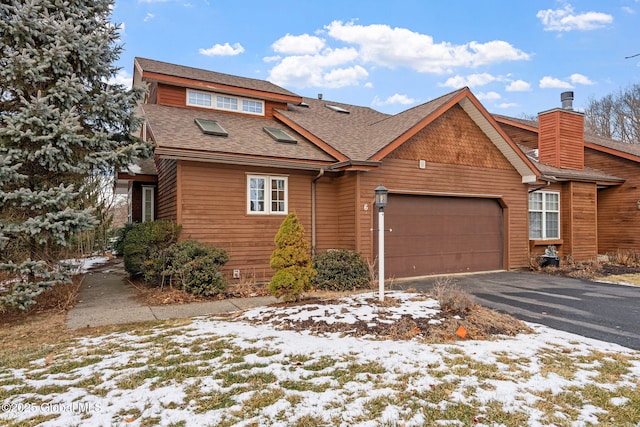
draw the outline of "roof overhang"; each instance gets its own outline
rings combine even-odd
[[[536,182],[541,173],[527,157],[506,134],[470,91],[465,91],[458,103],[505,157],[522,177],[522,182],[527,184]]]
[[[335,163],[327,162],[312,161],[300,159],[289,159],[248,155],[234,154],[183,149],[157,147],[155,152],[158,157],[167,159],[182,160],[238,165],[301,170],[313,170],[326,169]]]
[[[292,96],[261,91],[253,89],[243,88],[190,79],[182,77],[173,76],[146,71],[142,71],[142,79],[146,81],[154,81],[170,85],[217,92],[222,93],[239,95],[252,98],[256,98],[285,103],[289,102],[294,103],[298,103],[302,101],[302,97],[296,96]]]

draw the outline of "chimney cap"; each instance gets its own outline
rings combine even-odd
[[[562,108],[565,109],[569,110],[573,110],[574,91],[566,91],[566,92],[562,92],[560,96],[561,100]]]

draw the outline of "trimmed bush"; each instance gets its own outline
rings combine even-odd
[[[318,254],[313,257],[313,267],[317,271],[317,275],[313,281],[314,287],[318,289],[340,291],[344,291],[362,288],[366,288],[370,286],[371,278],[369,267],[367,263],[357,251],[332,249]]]
[[[312,266],[311,258],[309,254],[310,246],[304,236],[304,230],[295,213],[290,213],[282,223],[274,240],[276,247],[270,259],[270,267],[276,271],[269,285],[269,291],[277,298],[281,298],[287,302],[300,300],[302,293],[311,289],[311,282],[317,273]]]
[[[187,240],[172,245],[161,254],[161,259],[163,256],[167,267],[161,272],[161,276],[168,277],[171,284],[175,284],[181,289],[196,295],[212,296],[223,292],[227,285],[225,278],[219,270],[229,259],[227,252],[221,249],[208,246],[197,241]]]
[[[166,249],[177,240],[181,227],[173,222],[165,221],[148,221],[150,222],[137,223],[132,226],[126,231],[122,246],[125,270],[132,276],[140,275],[144,272],[143,268],[149,270],[153,266],[154,271],[161,271],[161,266],[155,265],[159,254]]]

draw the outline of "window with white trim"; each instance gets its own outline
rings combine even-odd
[[[288,208],[287,204],[288,192],[288,181],[287,177],[275,176],[247,175],[247,213],[252,214],[286,214]]]
[[[560,196],[559,192],[539,191],[529,193],[529,239],[560,239]]]
[[[154,193],[155,188],[152,186],[142,186],[142,222],[150,221],[154,221]]]
[[[254,99],[250,99],[228,95],[216,94],[214,93],[187,89],[187,106],[192,106],[231,111],[241,112],[254,115],[264,115],[264,101]]]
[[[211,94],[207,93],[188,90],[187,93],[188,94],[187,101],[187,105],[194,106],[206,107],[211,108],[212,106],[212,98]]]

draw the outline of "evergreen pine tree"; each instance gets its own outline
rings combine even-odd
[[[140,90],[129,90],[123,86],[108,83],[118,71],[114,64],[121,52],[117,27],[110,22],[112,0],[7,0],[0,4],[0,270],[18,279],[8,295],[0,296],[0,303],[26,309],[32,305],[36,295],[54,285],[69,280],[68,275],[56,267],[56,251],[67,245],[74,234],[94,227],[95,221],[91,207],[82,205],[80,195],[85,178],[94,172],[107,173],[150,154],[150,146],[131,135],[141,122],[132,112],[142,94]]]
[[[300,299],[302,293],[311,289],[311,282],[317,273],[312,266],[312,262],[309,252],[310,246],[304,235],[304,229],[295,213],[290,213],[282,223],[279,230],[274,239],[276,247],[271,256],[270,267],[276,271],[269,285],[270,292],[276,297],[282,297],[284,301],[296,301]]]

